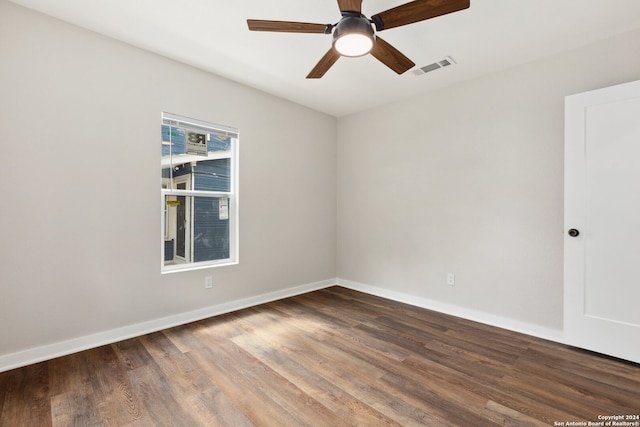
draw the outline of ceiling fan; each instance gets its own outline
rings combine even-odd
[[[308,74],[307,78],[321,78],[341,56],[352,57],[359,57],[369,53],[398,74],[404,73],[415,65],[410,59],[374,33],[373,24],[377,32],[425,20],[465,9],[470,6],[470,0],[416,0],[379,13],[374,15],[370,19],[361,13],[362,0],[337,0],[342,17],[337,24],[323,24],[283,21],[261,20],[247,19],[249,30],[254,31],[333,34],[333,40],[331,48]]]

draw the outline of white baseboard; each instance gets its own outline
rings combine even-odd
[[[68,340],[4,355],[0,355],[0,372],[9,370],[89,349],[158,331],[253,306],[329,287],[336,284],[335,278],[323,281],[299,286],[269,293],[250,297],[165,317]]]
[[[345,279],[337,278],[336,281],[339,286],[388,299],[458,317],[540,338],[560,343],[564,343],[563,331],[499,316],[476,310],[469,309],[424,298],[356,282]]]

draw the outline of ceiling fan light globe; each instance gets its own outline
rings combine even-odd
[[[365,55],[369,53],[373,47],[374,43],[373,38],[367,35],[354,33],[355,34],[346,34],[334,40],[334,48],[340,55],[348,57],[357,57]]]
[[[373,47],[375,42],[373,29],[369,20],[362,16],[355,16],[353,17],[345,17],[338,23],[333,34],[333,47],[341,56],[354,57],[362,56],[370,52]]]

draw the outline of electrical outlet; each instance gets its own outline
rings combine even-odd
[[[454,273],[448,273],[447,276],[447,284],[451,286],[454,286],[455,284],[455,277]]]
[[[213,286],[213,280],[212,276],[206,276],[205,279],[205,286],[204,284],[205,289],[211,289]]]

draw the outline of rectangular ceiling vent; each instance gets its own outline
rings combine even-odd
[[[441,68],[443,68],[451,65],[455,65],[456,63],[449,55],[443,59],[439,61],[433,63],[413,70],[413,75],[419,76]]]

